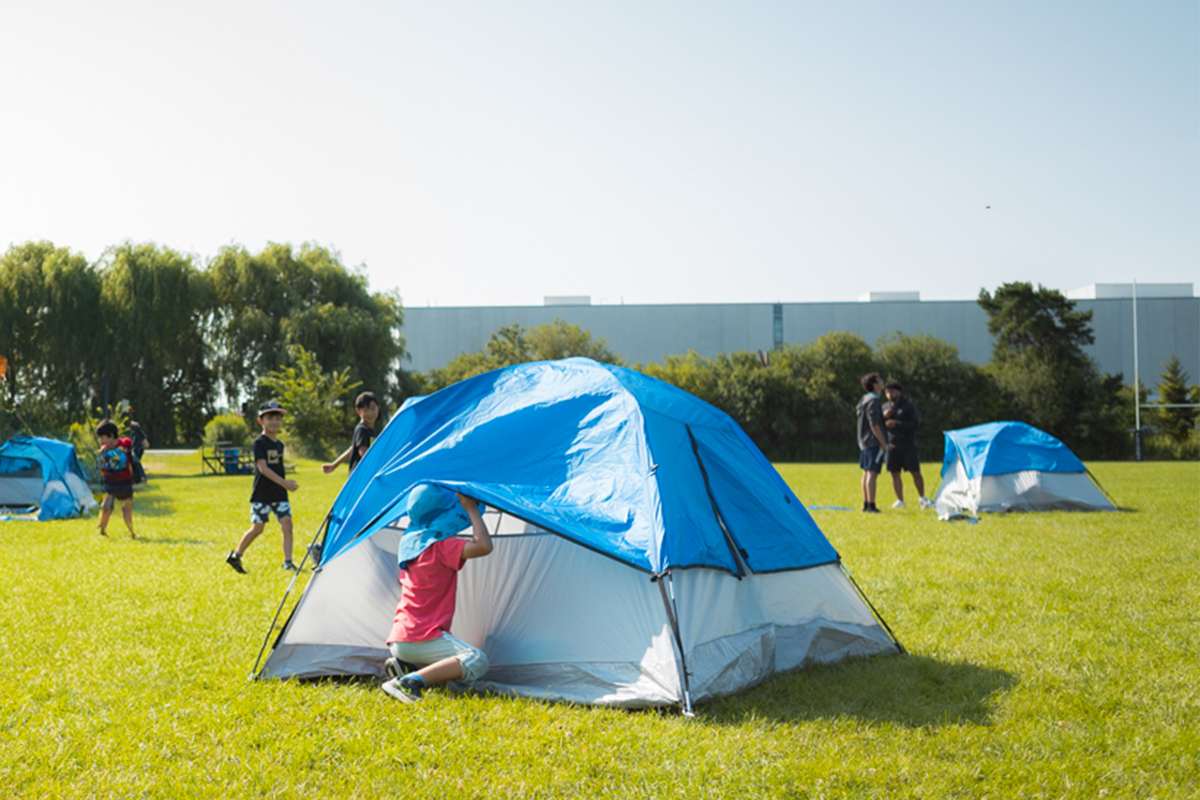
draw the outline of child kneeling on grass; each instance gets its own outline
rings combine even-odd
[[[409,703],[419,700],[424,689],[454,681],[475,682],[488,670],[488,660],[483,651],[453,636],[449,630],[454,615],[458,573],[469,559],[486,556],[492,552],[493,545],[476,500],[463,496],[433,485],[421,485],[414,489],[409,501],[409,527],[401,538],[399,550],[401,593],[388,643],[392,657],[387,660],[388,674],[394,676],[380,687],[393,698]],[[469,520],[473,536],[469,541],[454,535],[467,525],[463,510]],[[402,662],[420,667],[417,671],[400,676]]]
[[[96,434],[101,446],[98,456],[105,495],[101,508],[99,523],[99,534],[107,536],[107,526],[116,502],[120,500],[123,519],[131,538],[137,538],[134,532],[132,503],[134,476],[132,448],[132,440],[119,436],[119,430],[116,424],[110,420],[104,420],[96,429]]]

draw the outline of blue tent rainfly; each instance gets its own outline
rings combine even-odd
[[[691,394],[631,370],[580,358],[517,365],[468,379],[409,404],[393,417],[337,496],[329,515],[322,564],[404,516],[410,492],[419,484],[430,483],[461,492],[600,553],[652,574],[689,567],[708,567],[736,574],[790,570],[837,562],[840,557],[772,465],[729,416]]]
[[[955,462],[960,459],[969,479],[985,475],[998,475],[1031,470],[1049,473],[1084,473],[1086,467],[1075,454],[1059,439],[1024,422],[1000,421],[944,432],[944,446],[943,477],[953,470]]]

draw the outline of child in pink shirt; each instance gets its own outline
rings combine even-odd
[[[446,489],[425,484],[414,489],[410,500],[409,527],[401,541],[401,554],[419,552],[401,565],[401,593],[388,642],[392,657],[388,659],[388,674],[399,672],[398,661],[422,667],[417,671],[389,679],[380,687],[393,698],[410,703],[419,700],[424,689],[457,680],[472,682],[479,679],[488,669],[488,661],[483,651],[451,635],[449,630],[454,614],[458,573],[468,559],[486,556],[492,551],[492,542],[475,500],[459,494],[456,500],[466,512],[471,524],[472,538],[467,540],[453,536],[454,531],[434,530],[437,526],[454,528],[441,520],[452,519],[445,504],[454,499]]]

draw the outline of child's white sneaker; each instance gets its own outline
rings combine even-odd
[[[904,509],[906,506],[904,500],[897,500],[890,506],[894,509]]]
[[[421,692],[420,688],[402,683],[403,678],[394,678],[384,682],[380,688],[391,697],[405,703],[415,703],[421,699]]]
[[[922,497],[919,502],[920,508],[923,509],[929,509],[934,508],[934,503],[930,500],[924,497]]]

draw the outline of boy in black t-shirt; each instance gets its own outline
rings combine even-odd
[[[378,418],[380,409],[376,396],[371,392],[363,392],[355,399],[355,408],[360,420],[354,430],[350,447],[331,462],[322,465],[323,471],[328,474],[341,464],[348,462],[350,471],[353,471],[366,452],[377,433],[374,426]]]
[[[246,573],[241,558],[248,547],[263,531],[272,512],[278,520],[283,534],[284,569],[295,572],[297,568],[292,559],[293,531],[288,492],[298,490],[297,481],[286,479],[284,461],[284,443],[277,438],[285,411],[277,401],[270,401],[259,408],[258,419],[263,432],[254,442],[255,473],[251,499],[250,528],[244,533],[235,550],[229,553],[225,561],[239,573]]]

